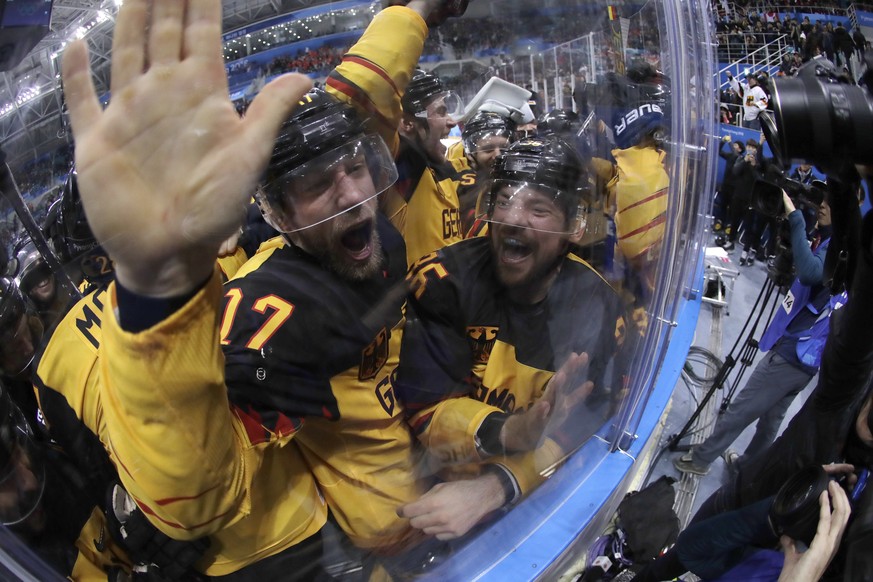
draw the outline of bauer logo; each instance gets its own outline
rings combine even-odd
[[[615,125],[615,131],[616,135],[620,135],[632,124],[647,115],[656,114],[663,115],[663,112],[661,108],[658,104],[644,104],[637,108],[633,109],[627,113],[620,119],[619,123]]]

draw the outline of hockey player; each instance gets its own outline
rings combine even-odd
[[[478,112],[466,123],[462,132],[463,156],[451,161],[456,170],[464,174],[458,188],[458,194],[461,212],[462,232],[467,233],[473,224],[476,202],[481,191],[481,186],[488,177],[495,160],[508,146],[517,125],[509,119],[492,112]]]
[[[611,111],[601,116],[609,120],[616,146],[611,153],[615,160],[614,164],[598,158],[594,159],[593,167],[600,178],[607,180],[608,207],[615,223],[617,253],[615,275],[635,297],[638,307],[644,306],[654,287],[655,273],[666,226],[669,180],[665,167],[666,153],[662,147],[668,122],[669,86],[666,79],[648,64],[640,63],[629,69],[627,76],[609,75],[602,98],[601,111]]]
[[[19,537],[52,568],[74,580],[106,580],[112,582],[129,579],[131,564],[123,548],[109,535],[103,513],[97,507],[97,499],[102,496],[89,488],[90,483],[80,474],[67,456],[34,434],[24,416],[11,400],[4,387],[0,384],[0,522]]]
[[[12,399],[24,413],[29,422],[33,422],[36,417],[37,406],[30,381],[31,366],[44,332],[43,325],[32,306],[24,297],[14,280],[7,278],[0,278],[0,375]]]
[[[408,407],[411,425],[420,440],[446,464],[488,461],[486,472],[501,478],[504,494],[483,503],[482,511],[490,511],[515,500],[541,482],[543,473],[592,434],[611,412],[609,390],[618,398],[621,386],[612,384],[604,373],[624,338],[624,321],[618,296],[598,274],[569,251],[570,244],[583,235],[581,199],[589,181],[581,160],[571,146],[558,140],[524,139],[512,145],[496,162],[479,212],[490,224],[488,236],[469,239],[423,258],[410,270],[412,292],[396,384],[401,401]],[[445,532],[466,516],[457,516],[451,500],[436,490],[402,510],[425,533]],[[597,395],[574,411],[572,421],[565,423],[567,410],[591,391],[592,384],[581,380],[584,375],[598,387]],[[546,442],[533,453],[521,453],[537,446],[544,424],[550,424]],[[468,515],[474,522],[481,514]]]
[[[468,183],[473,180],[472,172],[460,172],[445,158],[446,148],[440,141],[447,136],[462,113],[462,105],[457,95],[447,90],[437,75],[416,70],[401,99],[403,114],[398,126],[401,139],[396,159],[399,176],[398,183],[381,202],[382,210],[402,234],[406,243],[408,263],[411,263],[426,254],[463,239],[458,186],[469,173]]]
[[[388,146],[358,120],[351,108],[320,92],[301,94],[309,82],[290,75],[266,86],[241,121],[228,100],[224,83],[208,80],[223,69],[217,42],[221,10],[211,2],[192,0],[186,4],[185,54],[165,53],[166,46],[149,43],[149,70],[120,68],[112,91],[139,95],[152,114],[181,123],[162,123],[164,151],[148,145],[156,125],[144,113],[124,146],[102,147],[119,136],[113,103],[103,115],[91,108],[93,94],[81,45],[66,52],[65,82],[78,143],[79,178],[90,221],[116,264],[116,283],[106,293],[101,331],[103,419],[121,478],[138,504],[164,532],[184,540],[212,533],[216,572],[267,557],[282,577],[311,577],[318,551],[283,561],[279,550],[311,538],[324,521],[324,509],[310,484],[313,471],[343,531],[360,546],[386,552],[409,548],[419,537],[396,513],[397,505],[424,492],[416,479],[411,439],[389,378],[396,360],[405,291],[405,262],[401,239],[376,214],[376,195],[390,184],[395,170]],[[407,7],[389,7],[378,16],[328,81],[328,91],[361,98],[344,83],[370,70],[373,92],[397,102],[421,49],[426,31],[423,17],[433,4],[415,0]],[[238,227],[239,204],[270,160],[259,200],[269,220],[284,236],[263,247],[227,285],[220,325],[216,317],[222,290],[211,265],[220,242]],[[127,0],[117,20],[116,49],[142,55],[144,40],[139,28],[145,3]],[[115,204],[148,205],[141,214],[160,218],[160,234],[99,198],[110,190]],[[160,104],[169,81],[188,97],[170,108]],[[175,151],[171,144],[204,133],[211,138]],[[391,126],[382,116],[371,120],[380,132]],[[155,3],[154,26],[165,15]],[[236,406],[228,406],[228,387]],[[217,561],[229,553],[238,559]],[[391,32],[390,51],[383,43]]]

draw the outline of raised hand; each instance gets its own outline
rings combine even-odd
[[[501,442],[507,451],[522,451],[535,449],[540,443],[546,427],[561,427],[574,409],[586,399],[593,389],[593,382],[580,380],[580,376],[587,367],[589,360],[588,353],[578,354],[572,354],[550,380],[542,397],[527,410],[510,416],[505,423],[501,431]]]
[[[188,293],[209,276],[220,244],[241,226],[246,204],[269,158],[278,128],[311,84],[303,75],[285,75],[266,85],[241,120],[230,101],[221,48],[222,3],[215,0],[126,0],[118,13],[113,44],[110,106],[102,110],[91,79],[86,42],[72,42],[63,55],[63,80],[75,141],[79,185],[90,227],[114,260],[118,282],[137,293],[158,297]]]

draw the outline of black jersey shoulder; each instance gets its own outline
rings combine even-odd
[[[262,414],[278,410],[289,416],[323,416],[336,419],[338,411],[330,386],[331,377],[361,364],[362,353],[378,338],[383,338],[403,320],[405,249],[396,246],[386,256],[381,270],[366,281],[349,281],[321,265],[318,260],[294,246],[288,244],[269,251],[269,256],[254,270],[226,284],[223,329],[230,330],[223,339],[228,389],[232,402],[247,412],[253,409]],[[280,305],[281,309],[263,309],[265,305]],[[273,334],[264,342],[266,328]],[[393,236],[389,229],[384,231],[387,237]],[[284,318],[269,322],[270,317]]]

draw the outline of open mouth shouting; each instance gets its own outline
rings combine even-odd
[[[345,230],[340,237],[339,241],[343,249],[353,261],[366,261],[373,255],[373,243],[374,223],[373,219],[365,219],[354,224]]]
[[[514,265],[522,262],[532,254],[532,249],[518,238],[507,236],[500,240],[497,249],[498,257],[501,263],[509,265]]]

